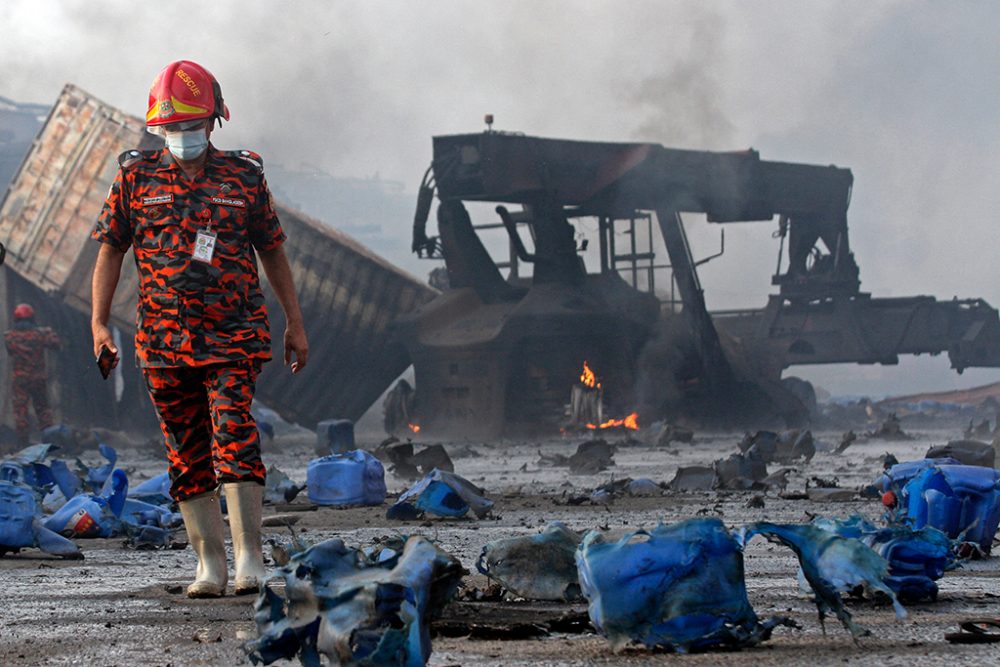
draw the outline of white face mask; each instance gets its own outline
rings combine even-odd
[[[192,160],[197,158],[205,152],[208,146],[208,139],[204,128],[200,128],[193,130],[167,133],[165,137],[166,145],[171,154],[178,159],[183,160]]]

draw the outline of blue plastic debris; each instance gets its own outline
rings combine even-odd
[[[156,505],[170,505],[173,501],[170,495],[171,480],[168,472],[163,472],[129,489],[128,496],[130,498]]]
[[[855,515],[845,519],[816,518],[812,523],[816,527],[847,537],[859,539],[872,548],[889,563],[889,575],[885,580],[903,602],[913,602],[936,599],[938,591],[936,581],[956,565],[952,541],[941,531],[931,527],[917,529],[901,524],[892,524],[883,528],[878,528],[862,517]]]
[[[435,469],[399,497],[396,503],[387,510],[387,519],[412,520],[429,513],[439,516],[453,518],[465,516],[471,509],[478,519],[486,517],[494,503],[483,496],[484,491],[457,474]]]
[[[738,537],[743,546],[756,534],[764,535],[771,541],[783,544],[793,550],[798,558],[802,574],[816,595],[815,601],[820,623],[825,632],[825,616],[832,611],[850,633],[856,644],[858,636],[867,636],[870,632],[852,621],[852,616],[844,605],[841,594],[862,587],[883,593],[891,599],[898,618],[906,617],[906,613],[888,582],[889,566],[885,559],[859,539],[848,537],[808,524],[778,524],[759,522],[741,528]]]
[[[38,547],[47,552],[68,558],[82,558],[82,555],[74,543],[46,528],[39,520],[36,496],[33,490],[25,486],[6,481],[0,481],[0,556],[12,550],[16,552],[23,548]]]
[[[327,540],[291,557],[290,562],[275,575],[285,580],[285,599],[268,586],[264,587],[256,603],[255,616],[259,637],[246,645],[253,664],[269,664],[280,659],[298,658],[305,667],[319,666],[323,656],[333,665],[417,667],[426,664],[431,652],[429,625],[434,616],[452,597],[464,571],[458,560],[440,550],[425,538],[414,535],[407,540],[401,554],[373,565],[361,551],[346,547],[340,539]]]
[[[383,466],[375,456],[363,450],[355,450],[342,454],[334,454],[313,460],[308,464],[306,483],[310,502],[319,505],[378,505],[384,502],[386,491]]]
[[[615,542],[606,542],[602,533],[595,531],[587,533],[577,551],[576,558],[582,591],[589,601],[589,613],[592,624],[608,638],[616,651],[630,642],[684,652],[719,647],[737,648],[755,645],[769,638],[774,626],[793,625],[789,619],[777,617],[761,623],[747,599],[742,553],[739,545],[719,519],[703,518],[632,532]]]
[[[128,487],[127,474],[122,470],[116,469],[110,475],[101,491],[95,494],[80,494],[70,499],[67,503],[44,522],[45,527],[52,531],[68,537],[110,537],[120,533],[120,518],[125,506]]]
[[[102,489],[115,468],[117,460],[117,453],[115,449],[108,445],[102,443],[98,445],[99,453],[108,461],[105,464],[93,467],[88,466],[78,459],[76,462],[78,468],[84,477],[85,483],[91,492],[97,493]]]
[[[897,494],[898,504],[895,520],[919,528],[929,526],[939,529],[950,538],[973,544],[984,553],[989,554],[1000,520],[1000,471],[990,468],[949,463],[950,459],[926,459],[919,461],[902,463],[892,467],[882,476],[881,485],[884,491],[892,490]]]
[[[266,481],[264,493],[264,502],[274,504],[288,503],[292,502],[306,485],[297,485],[282,471],[275,466],[272,466],[266,470]]]
[[[482,550],[476,565],[479,572],[499,582],[508,590],[516,595],[529,599],[569,601],[579,599],[581,594],[575,556],[582,537],[561,522],[551,522],[541,534],[495,540],[486,544]]]
[[[52,473],[50,466],[42,462],[58,447],[50,444],[36,444],[25,448],[4,460],[0,465],[0,480],[6,481],[16,484],[21,484],[38,489],[43,489],[57,483]]]

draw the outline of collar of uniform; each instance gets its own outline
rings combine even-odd
[[[166,147],[161,149],[158,164],[158,169],[180,170],[180,166]],[[218,164],[223,153],[214,147],[210,142],[207,149],[208,153],[204,167],[207,171],[211,165]]]

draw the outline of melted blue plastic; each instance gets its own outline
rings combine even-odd
[[[640,530],[626,535],[616,542],[605,542],[603,533],[592,531],[585,536],[576,556],[581,588],[588,600],[591,623],[618,648],[630,642],[673,649],[681,652],[717,647],[740,647],[754,645],[767,638],[775,625],[790,622],[780,617],[761,624],[748,600],[744,580],[743,558],[740,547],[719,519],[706,518],[659,526],[651,531]]]

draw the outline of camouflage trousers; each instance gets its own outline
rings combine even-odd
[[[232,363],[178,368],[143,368],[146,385],[159,418],[166,445],[171,483],[171,496],[178,502],[215,489],[220,483],[248,481],[265,482],[265,469],[261,459],[259,432],[250,409],[260,368],[259,362],[249,360]]]
[[[33,405],[39,430],[43,430],[53,424],[53,417],[48,398],[46,377],[39,378],[21,377],[13,380],[11,398],[16,432],[20,441],[26,444],[28,438],[30,426],[29,417],[29,403]]]

